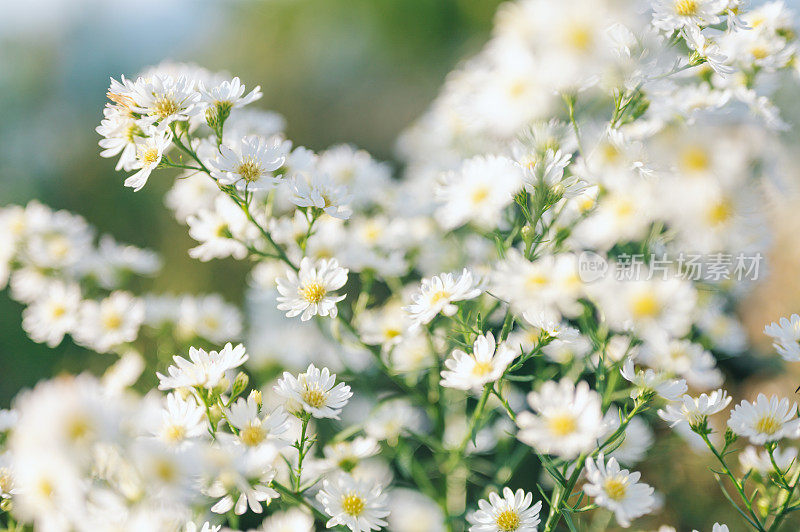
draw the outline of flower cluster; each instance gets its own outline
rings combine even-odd
[[[187,253],[202,262],[231,257],[250,266],[243,311],[212,296],[135,295],[120,289],[128,273],[151,275],[159,268],[155,255],[102,238],[96,247],[93,232],[80,217],[34,204],[0,211],[0,281],[26,306],[22,324],[33,340],[55,346],[67,335],[94,350],[122,356],[103,377],[61,377],[23,393],[0,419],[0,511],[44,530],[97,530],[101,524],[136,530],[241,530],[247,522],[269,531],[343,527],[355,532],[389,529],[398,532],[531,532],[660,522],[660,479],[634,469],[659,442],[652,427],[661,417],[691,446],[709,450],[726,497],[754,531],[777,530],[799,506],[797,451],[785,441],[800,438],[797,407],[786,398],[759,394],[732,409],[722,439],[715,418],[733,402],[724,383],[724,360],[746,356],[747,338],[734,310],[751,285],[676,275],[653,275],[662,266],[646,261],[629,277],[603,275],[632,256],[763,252],[769,244],[764,184],[781,176],[775,160],[785,149],[776,131],[788,127],[769,97],[798,63],[791,12],[779,1],[748,10],[739,0],[655,0],[645,3],[615,0],[517,0],[501,6],[489,44],[452,74],[430,109],[399,138],[402,174],[351,145],[337,145],[317,153],[287,140],[280,115],[251,108],[262,94],[234,79],[191,65],[162,64],[130,79],[112,80],[99,132],[102,157],[115,157],[128,187],[139,190],[157,176],[175,178],[165,202],[196,243]],[[800,360],[800,318],[795,315],[765,328],[784,360]],[[729,463],[739,438],[750,444],[739,456],[742,474]],[[131,354],[141,329],[152,336],[141,356]],[[158,378],[158,391],[136,383],[144,370]]]

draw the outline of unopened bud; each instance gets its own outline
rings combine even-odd
[[[725,432],[725,445],[726,447],[734,443],[738,438],[738,436],[729,428],[727,428]]]
[[[249,395],[249,399],[251,399],[256,403],[259,408],[262,406],[263,402],[262,394],[261,391],[257,390],[252,390]]]
[[[246,389],[249,383],[249,378],[247,374],[243,372],[239,372],[236,377],[233,384],[232,394],[232,398],[236,397],[243,393]]]

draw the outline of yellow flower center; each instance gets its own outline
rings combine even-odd
[[[252,447],[257,446],[265,440],[267,435],[266,431],[259,425],[249,425],[240,432],[241,441],[246,445]]]
[[[59,303],[54,303],[50,309],[52,319],[57,319],[63,317],[66,313],[66,307]]]
[[[115,330],[120,328],[123,322],[122,316],[115,312],[104,315],[102,322],[105,328],[109,330]]]
[[[781,427],[781,423],[773,416],[768,414],[760,418],[755,425],[755,429],[759,432],[765,434],[772,435],[779,431]]]
[[[642,318],[654,317],[658,315],[660,310],[660,305],[656,297],[651,293],[644,293],[635,296],[632,301],[631,310],[635,317]]]
[[[542,287],[547,284],[549,280],[547,276],[540,272],[536,272],[526,277],[525,282],[526,287],[533,289],[537,289]]]
[[[365,500],[357,494],[353,492],[351,492],[342,499],[341,507],[344,512],[354,517],[357,517],[362,514],[365,508]]]
[[[522,80],[516,81],[510,85],[508,90],[509,94],[512,98],[518,98],[522,96],[526,91],[526,85]]]
[[[692,16],[696,15],[699,7],[698,0],[676,0],[674,5],[675,13],[680,16]]]
[[[76,415],[76,416],[68,420],[66,426],[66,434],[71,441],[76,442],[84,439],[91,433],[91,423],[84,415]]]
[[[166,118],[178,112],[180,107],[173,99],[165,96],[156,100],[153,105],[153,114],[162,119]]]
[[[178,476],[178,471],[176,465],[167,459],[157,460],[153,471],[156,477],[163,482],[168,483],[174,482]]]
[[[479,377],[483,377],[489,374],[493,369],[491,362],[481,361],[476,361],[472,369],[472,375]]]
[[[401,335],[402,331],[396,328],[392,327],[388,327],[384,329],[384,336],[389,339],[393,339]]]
[[[710,160],[706,151],[699,147],[693,146],[686,149],[682,154],[681,161],[682,167],[691,172],[701,172],[707,170],[710,165]]]
[[[577,51],[586,51],[590,49],[593,40],[591,28],[584,24],[574,24],[566,29],[565,36],[566,44]]]
[[[246,158],[238,168],[237,172],[245,181],[252,182],[257,180],[261,175],[261,169],[259,164],[255,161],[250,158]]]
[[[318,388],[308,388],[303,392],[302,397],[303,401],[313,408],[320,408],[326,403],[327,399],[327,394]]]
[[[165,431],[165,436],[166,440],[170,442],[175,443],[182,441],[185,437],[186,433],[185,427],[180,425],[170,425]]]
[[[517,512],[509,509],[502,512],[497,516],[496,523],[497,526],[501,531],[508,532],[516,531],[519,527],[520,523],[520,518]]]
[[[574,416],[564,413],[566,414],[561,414],[551,417],[548,421],[548,426],[552,434],[561,437],[571,434],[576,430],[577,426]]]
[[[615,501],[619,501],[625,498],[626,494],[627,488],[626,484],[622,481],[616,478],[610,478],[605,481],[604,486],[604,490],[609,498]]]
[[[733,216],[733,210],[730,204],[726,201],[722,200],[713,205],[707,212],[707,220],[713,225],[718,225],[727,222]]]
[[[442,300],[447,298],[448,300],[451,295],[449,292],[445,291],[438,291],[431,296],[430,301],[433,304],[437,303]]]
[[[151,147],[143,150],[140,157],[142,161],[145,165],[151,165],[156,163],[159,158],[159,154],[157,148]]]
[[[302,286],[299,291],[301,297],[310,303],[317,304],[321,302],[326,294],[327,290],[321,283],[315,281],[311,281]]]
[[[472,192],[471,197],[471,201],[475,204],[481,203],[487,199],[489,195],[489,188],[485,186],[481,186],[476,188]]]

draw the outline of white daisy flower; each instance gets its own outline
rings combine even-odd
[[[624,527],[630,526],[630,521],[648,513],[654,509],[656,501],[653,495],[654,489],[648,485],[639,482],[641,474],[637,471],[632,473],[625,469],[621,469],[615,458],[610,458],[606,464],[603,453],[600,453],[596,461],[590,457],[586,459],[586,467],[587,483],[583,488],[584,492],[595,500],[595,503],[614,512],[617,522]]]
[[[314,518],[299,507],[295,507],[284,511],[278,511],[272,514],[264,520],[259,528],[261,532],[314,532]]]
[[[155,75],[147,79],[139,77],[130,87],[130,97],[133,101],[132,110],[144,115],[147,122],[156,123],[161,127],[175,121],[186,121],[199,112],[198,103],[201,95],[194,89],[194,81],[184,76],[174,78],[170,76]]]
[[[178,394],[172,393],[167,396],[166,405],[161,414],[161,422],[155,434],[158,438],[169,445],[179,445],[189,440],[207,434],[208,426],[205,409],[191,396],[183,400]]]
[[[444,362],[447,369],[441,372],[442,386],[464,390],[478,391],[488,383],[497,381],[503,374],[508,365],[517,357],[518,353],[503,343],[497,346],[493,335],[491,332],[478,336],[474,343],[472,354],[468,354],[463,351],[457,349],[452,352],[451,357]]]
[[[82,303],[78,315],[78,323],[72,335],[76,341],[100,353],[105,353],[122,344],[134,341],[144,320],[145,306],[143,301],[124,291],[115,291],[101,301],[87,300]]]
[[[240,366],[249,358],[245,351],[245,347],[241,344],[234,347],[228,342],[220,352],[214,351],[206,352],[205,350],[192,347],[189,350],[189,361],[179,356],[173,356],[174,365],[169,366],[167,376],[157,373],[160,382],[159,389],[164,390],[182,388],[202,387],[210,390],[217,386],[227,371]]]
[[[464,162],[458,171],[447,174],[436,192],[438,200],[443,204],[436,212],[437,219],[444,228],[452,229],[472,221],[485,228],[494,228],[499,223],[503,209],[512,203],[514,194],[522,188],[522,170],[512,161],[504,157],[492,156],[478,156]]]
[[[163,130],[149,129],[147,137],[136,137],[134,140],[136,152],[135,160],[130,163],[129,170],[139,170],[124,181],[124,186],[133,188],[136,191],[140,190],[146,183],[150,175],[159,165],[166,150],[170,147],[172,140],[172,133],[168,130]]]
[[[521,441],[547,454],[553,454],[566,458],[572,458],[592,448],[603,432],[603,418],[601,408],[601,399],[598,393],[590,389],[588,383],[581,381],[576,386],[566,378],[558,382],[546,381],[539,390],[528,394],[528,402],[535,412],[522,412],[516,420],[520,430],[517,436]]]
[[[81,293],[80,288],[77,284],[58,281],[50,282],[39,298],[33,301],[22,313],[22,327],[35,342],[45,343],[51,348],[60,344],[65,334],[72,332],[77,324],[77,313],[81,300]]]
[[[683,396],[680,400],[666,405],[665,408],[658,411],[659,416],[673,427],[679,424],[687,423],[691,426],[695,426],[704,421],[706,417],[720,412],[728,406],[732,399],[725,390],[719,389],[708,394],[704,393],[695,398],[687,394]]]
[[[104,149],[100,152],[101,157],[108,158],[120,155],[115,169],[129,171],[133,169],[137,152],[136,139],[145,135],[141,127],[128,111],[115,106],[109,105],[103,110],[104,118],[96,129],[97,133],[104,137],[97,143]]]
[[[255,397],[251,395],[246,398],[239,398],[227,411],[226,418],[230,424],[238,430],[238,438],[246,447],[256,447],[267,441],[282,443],[286,441],[285,433],[289,428],[287,415],[281,406],[265,416],[260,412],[261,408]]]
[[[279,182],[279,178],[272,173],[283,165],[288,151],[288,145],[276,136],[269,140],[256,136],[246,136],[231,145],[222,144],[219,149],[220,155],[211,164],[211,173],[220,183],[225,185],[236,184],[238,189],[257,190],[264,190],[272,188]]]
[[[792,314],[789,318],[783,317],[776,323],[776,321],[765,327],[764,332],[774,340],[773,346],[781,356],[786,360],[792,362],[800,361],[800,315],[796,314]]]
[[[635,399],[649,392],[654,392],[668,401],[674,401],[687,392],[688,387],[685,380],[681,379],[671,379],[666,375],[655,371],[651,369],[635,371],[633,359],[629,357],[625,362],[621,371],[622,376],[636,387],[630,393],[631,398]]]
[[[728,527],[727,525],[716,522],[713,526],[711,532],[730,532]],[[693,532],[699,532],[696,528]]]
[[[490,493],[488,503],[484,498],[478,501],[479,510],[470,514],[467,519],[470,524],[469,532],[536,532],[540,521],[539,515],[542,505],[541,500],[531,506],[533,495],[520,489],[515,492],[504,486],[502,499],[497,493]]]
[[[437,502],[416,490],[404,488],[395,488],[390,491],[388,500],[390,512],[388,529],[394,532],[446,532],[444,513]]]
[[[355,480],[348,475],[338,475],[334,478],[324,480],[321,491],[317,495],[317,499],[324,505],[325,512],[332,517],[325,525],[329,528],[338,525],[347,526],[352,532],[368,532],[372,530],[378,530],[387,525],[385,518],[390,514],[387,508],[387,496],[383,494],[380,486]]]
[[[249,509],[256,513],[263,513],[263,503],[279,497],[278,492],[269,487],[277,472],[272,465],[278,457],[277,449],[270,445],[263,445],[256,448],[250,448],[234,443],[228,443],[219,448],[209,448],[206,462],[215,472],[214,477],[206,491],[207,496],[220,499],[210,508],[213,513],[224,514],[232,510],[238,515],[242,515]]]
[[[343,287],[347,281],[348,269],[339,267],[337,259],[321,259],[314,263],[307,256],[301,260],[299,271],[288,270],[285,278],[276,279],[278,292],[282,295],[277,297],[278,309],[287,311],[286,316],[291,317],[300,315],[302,321],[306,321],[315,315],[336,317],[338,312],[336,304],[344,299],[346,295],[335,295],[330,293]]]
[[[790,403],[788,398],[779,399],[776,395],[769,398],[759,393],[754,403],[744,400],[734,408],[728,421],[728,425],[737,435],[749,438],[750,442],[755,445],[762,445],[768,442],[777,441],[785,437],[794,438],[799,437],[800,419],[795,418],[797,407],[796,403]]]
[[[323,448],[324,462],[326,469],[331,470],[339,469],[350,474],[363,460],[379,453],[380,449],[376,440],[370,437],[363,437],[359,436],[350,441],[335,442],[327,445]]]
[[[300,207],[309,207],[318,209],[332,217],[347,220],[352,214],[352,210],[348,205],[351,198],[346,187],[337,184],[326,174],[315,173],[311,175],[295,175],[291,182],[291,189],[293,193],[291,200],[294,204]]]
[[[744,472],[755,471],[763,475],[768,474],[774,470],[772,459],[767,451],[762,448],[760,450],[753,446],[747,446],[739,455],[739,462]],[[789,447],[784,449],[777,447],[773,451],[772,455],[778,467],[782,472],[787,473],[791,467],[796,464],[798,452],[796,448]]]
[[[718,23],[722,19],[721,14],[728,5],[728,0],[657,0],[654,5],[652,21],[653,26],[665,32],[670,33],[675,30],[695,28],[699,26],[706,26]]]
[[[452,302],[473,299],[482,293],[481,284],[468,269],[464,268],[461,275],[456,279],[453,273],[445,273],[422,280],[419,291],[411,296],[412,304],[403,308],[410,314],[412,322],[412,329],[428,323],[439,313],[449,316],[454,315],[458,308]]]
[[[259,100],[262,96],[261,87],[257,86],[245,96],[245,87],[238,76],[230,80],[224,80],[207,89],[201,80],[198,84],[198,91],[200,94],[200,101],[208,108],[216,108],[226,113],[235,108],[240,108],[253,102]]]
[[[274,388],[275,392],[285,399],[286,408],[289,412],[296,413],[304,411],[316,418],[330,418],[337,419],[342,409],[353,394],[348,386],[343,383],[335,384],[336,375],[330,373],[329,368],[317,369],[312,362],[305,373],[301,373],[296,377],[286,371]]]

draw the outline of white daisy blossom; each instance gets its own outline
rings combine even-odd
[[[48,285],[42,295],[23,311],[22,327],[34,341],[46,343],[50,347],[54,347],[62,341],[64,335],[73,331],[77,323],[77,313],[81,299],[80,287],[76,284],[54,281]]]
[[[183,76],[175,78],[169,76],[155,75],[148,79],[140,78],[130,85],[130,97],[133,102],[131,109],[146,116],[145,121],[163,126],[175,121],[186,121],[200,111],[198,104],[201,95],[195,90],[193,81]]]
[[[168,130],[149,129],[147,137],[137,137],[134,139],[136,158],[129,164],[129,170],[139,170],[124,181],[124,186],[131,187],[134,191],[138,191],[143,188],[152,172],[160,165],[165,152],[170,146],[172,142],[172,133]]]
[[[700,26],[706,26],[718,23],[722,19],[721,14],[728,4],[728,0],[656,0],[653,11],[653,26],[665,32],[669,33],[675,30],[694,28]]]
[[[520,489],[515,492],[504,486],[502,499],[497,493],[490,493],[488,503],[484,498],[478,501],[479,510],[470,514],[467,518],[470,524],[469,532],[535,532],[540,522],[539,514],[542,506],[541,500],[531,506],[533,495]]]
[[[174,393],[167,395],[166,406],[162,412],[161,422],[155,434],[160,439],[170,445],[179,445],[194,438],[207,435],[208,427],[205,411],[192,396],[185,399]]]
[[[587,383],[582,381],[575,385],[566,378],[558,382],[546,381],[539,390],[528,394],[528,401],[534,412],[523,412],[516,418],[519,428],[518,439],[546,454],[554,454],[567,459],[576,457],[583,452],[591,449],[604,431],[601,407],[601,399],[598,393],[590,389]]]
[[[228,442],[223,447],[210,449],[207,458],[217,472],[206,492],[209,496],[220,499],[209,509],[214,513],[224,514],[232,510],[238,515],[242,515],[249,509],[256,513],[263,513],[263,503],[278,497],[279,493],[269,486],[277,473],[272,465],[278,457],[276,449],[270,445],[264,445],[257,448],[251,448]]]
[[[285,400],[286,409],[295,414],[304,411],[316,418],[330,418],[337,419],[342,409],[353,394],[348,386],[343,383],[335,383],[336,375],[330,373],[329,368],[318,369],[311,363],[306,372],[300,374],[296,377],[286,371],[273,389]]]
[[[372,530],[378,530],[387,525],[385,518],[390,514],[387,508],[387,495],[383,494],[380,486],[373,483],[358,481],[345,474],[323,480],[322,488],[316,498],[324,505],[325,512],[332,517],[325,525],[329,528],[338,525],[345,526],[354,532],[368,532]]]
[[[309,207],[319,209],[326,214],[335,218],[346,219],[350,218],[353,210],[349,207],[350,197],[346,187],[337,184],[326,174],[314,173],[310,175],[295,175],[290,184],[293,195],[291,199],[294,204],[300,207]]]
[[[790,403],[787,398],[780,399],[775,396],[768,398],[763,394],[759,394],[754,403],[744,400],[734,408],[728,421],[728,426],[739,436],[747,437],[752,444],[759,445],[779,440],[786,437],[793,438],[800,436],[800,419],[795,417],[797,409],[796,403]]]
[[[613,512],[618,523],[624,527],[630,526],[630,521],[651,512],[655,506],[654,489],[646,484],[639,482],[641,475],[638,471],[632,473],[625,469],[621,469],[615,458],[610,458],[606,464],[604,454],[600,453],[596,460],[590,458],[586,458],[586,470],[587,482],[583,488],[584,492],[594,499],[595,503]]]
[[[78,313],[78,322],[73,333],[74,340],[79,343],[101,353],[108,352],[122,344],[133,341],[137,338],[140,327],[144,320],[145,306],[143,300],[133,297],[130,293],[122,291],[116,291],[101,301],[87,300],[82,303]]]
[[[263,532],[314,532],[314,518],[310,515],[298,507],[295,507],[285,511],[278,511],[273,513],[263,521],[259,529]]]
[[[272,188],[279,182],[279,178],[272,173],[281,167],[285,162],[287,146],[278,136],[268,140],[257,136],[246,136],[231,145],[222,144],[219,149],[220,154],[215,161],[211,162],[211,173],[220,183],[225,185],[236,184],[240,189],[255,190],[263,190]]]
[[[458,308],[452,302],[472,299],[480,295],[482,291],[481,284],[466,267],[457,279],[453,273],[444,273],[422,280],[419,291],[411,296],[412,304],[403,308],[410,314],[412,322],[412,330],[424,324],[429,323],[439,313],[449,316],[454,315]]]
[[[276,408],[271,414],[263,415],[260,411],[260,406],[252,395],[247,398],[239,398],[227,411],[227,421],[238,430],[238,438],[245,446],[255,447],[267,442],[285,443],[285,434],[289,427],[287,415],[281,407]]]
[[[189,350],[189,361],[177,355],[173,356],[174,365],[169,366],[167,371],[168,375],[157,373],[160,382],[159,389],[164,390],[182,388],[202,387],[210,390],[217,386],[228,370],[241,366],[249,358],[245,351],[245,347],[240,344],[234,347],[228,342],[220,352],[214,351],[206,352],[205,350],[192,347]]]
[[[491,228],[496,227],[503,209],[512,203],[515,193],[522,189],[522,171],[511,160],[504,157],[489,156],[487,157],[477,157],[465,161],[460,170],[446,175],[444,180],[437,190],[437,198],[444,204],[436,211],[436,217],[444,228],[452,229],[472,220],[483,227]]]
[[[712,532],[730,532],[730,531],[727,525],[716,522],[715,522],[712,528]],[[693,532],[699,532],[696,528]]]
[[[796,314],[792,314],[789,318],[783,317],[777,322],[774,322],[764,328],[764,332],[774,340],[773,346],[781,356],[786,360],[792,362],[800,361],[800,315]]]
[[[790,447],[783,449],[777,446],[772,452],[772,458],[769,452],[763,449],[760,450],[753,446],[747,446],[739,455],[739,462],[744,472],[755,471],[763,475],[768,474],[775,470],[772,463],[773,457],[776,464],[781,471],[785,473],[795,465],[798,454],[798,449]]]
[[[720,412],[728,406],[732,399],[725,390],[719,389],[708,394],[704,393],[695,398],[687,394],[677,401],[666,405],[665,408],[658,411],[659,416],[673,427],[682,423],[687,423],[692,427],[696,426],[702,422],[709,416]]]
[[[257,86],[245,96],[245,87],[238,76],[232,79],[223,81],[206,89],[204,82],[200,81],[198,85],[198,91],[200,94],[200,101],[208,108],[215,107],[220,108],[224,112],[228,112],[234,108],[240,108],[253,102],[259,100],[262,96],[261,87]]]
[[[652,369],[641,370],[636,372],[634,368],[634,363],[632,358],[628,358],[625,362],[621,371],[622,376],[636,387],[630,393],[632,400],[651,391],[656,393],[660,396],[669,401],[674,401],[687,392],[688,388],[685,379],[672,379],[665,375],[657,372]]]
[[[464,390],[478,391],[488,383],[497,381],[501,377],[508,366],[518,355],[517,351],[502,343],[497,346],[493,334],[490,332],[485,335],[478,336],[474,343],[472,355],[460,350],[454,350],[449,358],[445,362],[446,369],[441,372],[442,386]]]
[[[322,259],[313,264],[309,257],[305,257],[301,260],[299,271],[288,270],[285,278],[276,279],[277,288],[280,295],[277,299],[278,303],[277,309],[287,311],[286,317],[294,317],[300,315],[302,321],[307,321],[315,315],[336,317],[338,312],[336,304],[344,299],[346,295],[336,295],[331,293],[346,285],[349,269],[339,267],[337,259]]]

